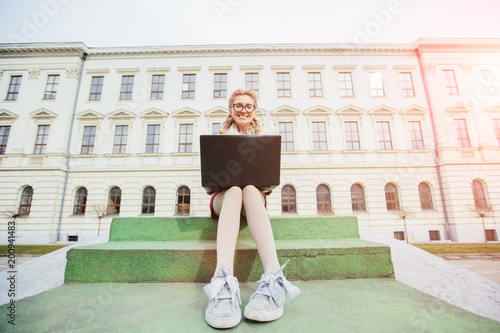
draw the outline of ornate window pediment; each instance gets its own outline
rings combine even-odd
[[[365,112],[365,110],[361,108],[351,104],[336,110],[336,114],[342,117],[361,117]]]
[[[188,107],[184,107],[173,112],[172,115],[173,117],[180,118],[196,118],[200,116],[201,114],[201,112],[197,110]]]
[[[484,111],[492,115],[500,115],[500,103],[498,103],[493,105],[492,105],[484,109]]]
[[[89,109],[81,112],[76,115],[76,118],[80,120],[100,120],[105,118],[105,116],[103,114],[93,110]]]
[[[228,114],[228,109],[227,107],[225,108],[221,106],[218,106],[211,109],[210,109],[205,113],[207,117],[212,118],[225,118]]]
[[[0,121],[12,121],[18,118],[19,116],[16,114],[5,109],[0,109]]]
[[[167,118],[169,115],[169,113],[165,111],[161,110],[157,108],[151,108],[144,111],[139,114],[141,118]]]
[[[472,107],[470,105],[462,103],[457,103],[445,109],[446,112],[451,113],[467,113],[471,111],[472,109]]]
[[[388,116],[392,117],[396,112],[397,110],[394,108],[390,107],[386,105],[382,105],[369,110],[368,109],[368,114],[370,114],[372,116]]]
[[[108,118],[116,120],[120,119],[125,120],[129,120],[135,118],[136,118],[137,115],[134,113],[130,111],[123,109],[120,108],[107,114]]]
[[[57,114],[49,110],[44,108],[40,108],[30,113],[30,116],[35,119],[42,120],[52,120],[58,116]]]
[[[300,114],[300,110],[296,108],[287,105],[283,105],[283,106],[271,110],[271,114],[274,116],[292,116],[294,117]]]
[[[314,106],[303,111],[306,116],[312,116],[327,117],[331,114],[333,113],[333,109],[331,109],[321,105],[318,105]]]

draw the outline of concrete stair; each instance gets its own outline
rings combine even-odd
[[[208,282],[212,276],[216,263],[216,238],[217,224],[209,218],[201,217],[140,217],[136,218],[116,218],[112,221],[109,243],[71,248],[68,252],[65,279],[65,283],[133,283]],[[367,278],[393,278],[394,274],[389,246],[359,239],[357,218],[349,215],[314,217],[270,217],[279,257],[281,263],[292,259],[285,272],[288,280],[321,280]],[[249,232],[246,223],[242,220],[235,257],[235,274],[241,282],[258,280],[263,271],[257,251]]]

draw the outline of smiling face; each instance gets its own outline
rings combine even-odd
[[[249,113],[244,109],[240,112],[234,111],[232,107],[229,107],[229,112],[233,118],[237,126],[242,132],[246,133],[248,130],[254,118],[256,111]],[[250,104],[254,105],[256,104],[252,97],[245,95],[238,95],[234,100],[233,104],[240,104],[244,106]]]

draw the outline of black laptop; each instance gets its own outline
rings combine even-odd
[[[281,135],[200,135],[200,141],[201,171],[201,177],[202,185],[207,192],[218,192],[233,186],[238,186],[242,188],[248,185],[255,185],[259,190],[266,191],[270,191],[280,184],[280,171]]]

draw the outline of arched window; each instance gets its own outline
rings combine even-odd
[[[476,209],[482,209],[487,208],[487,205],[485,193],[483,185],[479,180],[474,180],[472,183],[472,189],[474,198],[475,206]]]
[[[156,192],[154,188],[155,187],[149,186],[143,190],[142,203],[142,214],[154,214],[155,208],[155,204]]]
[[[76,215],[81,215],[85,214],[87,199],[87,195],[88,193],[86,188],[85,187],[81,187],[76,191],[74,207],[73,214]]]
[[[108,202],[107,210],[107,214],[111,215],[120,213],[121,198],[121,194],[122,194],[121,190],[119,187],[115,186],[109,191]]]
[[[176,214],[179,215],[186,215],[186,216],[190,214],[190,189],[185,186],[181,186],[183,187],[178,188],[177,193]]]
[[[19,215],[29,215],[31,207],[33,192],[32,186],[28,186],[23,189],[19,208]]]
[[[316,190],[317,208],[317,213],[320,214],[330,214],[332,213],[332,209],[331,200],[330,190],[328,186],[324,184],[320,184],[317,188]]]
[[[430,210],[434,209],[433,204],[431,192],[431,189],[429,185],[423,182],[418,185],[418,189],[420,198],[421,209],[424,210]]]
[[[400,210],[400,206],[397,187],[393,184],[389,183],[385,185],[385,190],[386,204],[387,210]]]
[[[360,184],[353,184],[351,187],[351,195],[352,211],[366,211],[366,205],[364,189]]]
[[[286,185],[282,188],[281,192],[282,212],[283,213],[295,213],[297,212],[296,205],[296,195],[295,188],[290,185]]]

